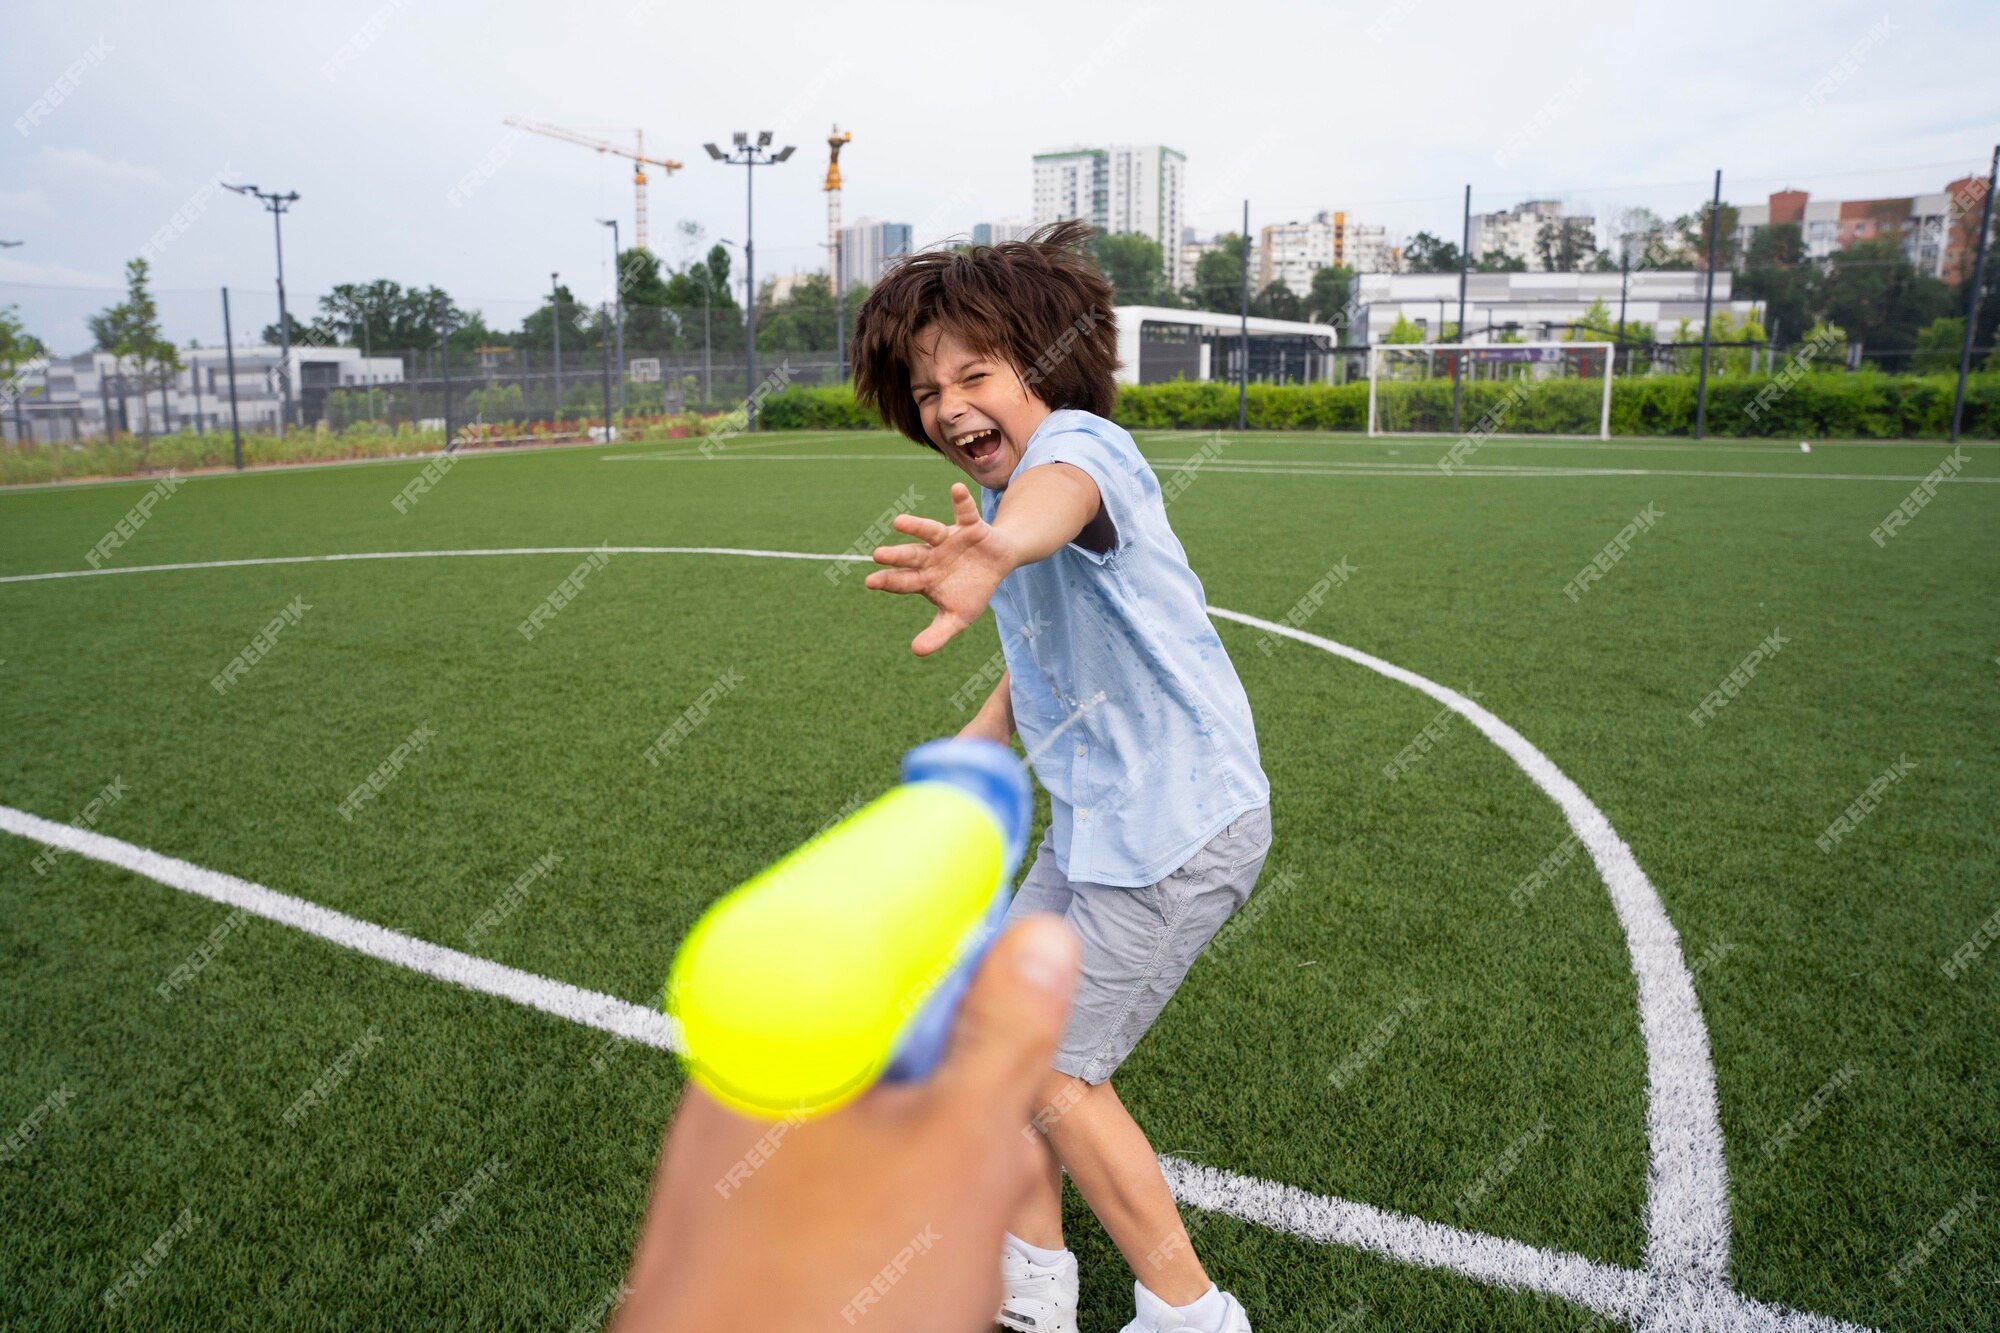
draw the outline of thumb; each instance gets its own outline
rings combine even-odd
[[[996,1115],[1006,1124],[1024,1123],[1068,1018],[1081,961],[1081,944],[1074,930],[1057,915],[1037,913],[1023,917],[994,943],[962,1002],[946,1058],[934,1081],[934,1095],[981,1121]]]

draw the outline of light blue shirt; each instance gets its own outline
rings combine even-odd
[[[1269,801],[1269,783],[1261,768],[1252,715],[1241,683],[1206,610],[1205,593],[1167,519],[1160,483],[1126,430],[1080,409],[1051,412],[1030,440],[1009,484],[1031,467],[1061,461],[1090,475],[1116,532],[1113,547],[1101,555],[1071,543],[1045,559],[1010,572],[991,600],[1009,673],[1015,724],[1036,775],[1051,795],[1053,846],[1059,867],[1070,880],[1129,888],[1153,884],[1177,869],[1237,816]],[[990,522],[1005,492],[981,488],[982,513]]]

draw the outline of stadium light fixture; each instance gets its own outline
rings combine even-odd
[[[706,151],[711,158],[717,160],[727,160],[725,154],[712,142],[703,144]]]
[[[787,160],[795,150],[794,146],[786,146],[775,153],[768,151],[774,135],[770,131],[760,131],[753,146],[747,132],[737,131],[732,138],[737,150],[729,155],[711,152],[715,159],[746,167],[746,235],[742,248],[745,262],[746,354],[745,405],[746,429],[754,432],[756,428],[755,386],[757,382],[756,335],[756,294],[754,258],[754,168],[759,165],[773,165]]]

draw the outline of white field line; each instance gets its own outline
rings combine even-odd
[[[0,830],[130,871],[162,884],[287,925],[374,958],[484,994],[496,996],[583,1025],[606,1031],[664,1050],[679,1050],[678,1030],[667,1014],[424,941],[269,888],[67,824],[57,823],[0,804]]]
[[[1486,1283],[1553,1294],[1644,1330],[1855,1329],[1852,1325],[1763,1305],[1731,1291],[1726,1280],[1731,1225],[1719,1109],[1706,1028],[1675,930],[1654,887],[1602,812],[1544,753],[1483,707],[1441,684],[1360,650],[1255,616],[1210,606],[1211,615],[1308,644],[1412,687],[1468,719],[1553,799],[1604,877],[1631,955],[1648,1067],[1647,1266],[1629,1270],[1170,1158],[1161,1162],[1182,1201],[1323,1243],[1346,1244],[1416,1265],[1449,1269]],[[677,1036],[664,1014],[421,941],[284,894],[100,835],[0,805],[0,828],[293,926],[389,962],[661,1048],[676,1049]],[[338,560],[579,553],[601,546],[267,558],[15,576],[5,581]],[[623,548],[636,553],[719,554],[821,561],[862,557],[730,548]]]
[[[1511,465],[1461,465],[1448,475],[1433,464],[1411,463],[1227,459],[1202,461],[1199,472],[1259,475],[1398,478],[1452,480],[1468,477],[1543,479],[1602,477],[1662,477],[1916,483],[1927,479],[1922,475],[1859,474],[1753,471]],[[721,455],[706,461],[745,463],[794,462],[914,461],[911,454],[769,454],[735,457]],[[602,462],[650,462],[687,461],[687,455],[626,455],[601,457]],[[1942,480],[1951,483],[2000,483],[2000,477],[1969,477],[1960,475]],[[1155,468],[1179,466],[1195,460],[1148,458]]]
[[[607,553],[612,554],[665,554],[718,555],[822,561],[843,560],[872,563],[871,557],[847,554],[828,556],[750,548],[647,546],[611,547],[603,546],[575,546],[567,547],[503,548],[361,553],[256,558],[58,571],[0,576],[0,584],[101,576],[273,565],[412,559]]]
[[[1481,449],[1540,449],[1612,452],[1736,453],[1796,456],[1798,444],[1776,441],[1770,443],[1658,442],[1621,438],[1606,441],[1596,437],[1493,434],[1484,438]],[[1233,441],[1283,447],[1384,449],[1389,452],[1448,447],[1464,436],[1459,434],[1366,437],[1356,432],[1225,432]],[[1949,441],[1867,440],[1809,440],[1815,449],[1878,449],[1927,450],[1931,444],[1950,448]],[[1209,432],[1135,432],[1134,439],[1147,445],[1186,445],[1193,436],[1207,436]],[[1958,448],[2000,450],[2000,442],[1960,441]]]

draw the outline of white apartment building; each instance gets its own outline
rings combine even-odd
[[[1186,213],[1186,155],[1164,145],[1114,145],[1102,147],[1081,147],[1034,155],[1034,226],[1040,226],[1067,218],[1081,218],[1106,234],[1143,234],[1160,244],[1165,281],[1176,290],[1192,278],[1191,271],[1183,270],[1181,239]]]
[[[1255,285],[1260,292],[1274,282],[1280,282],[1301,298],[1309,293],[1314,271],[1334,264],[1333,234],[1329,213],[1322,212],[1309,221],[1266,225],[1260,232]]]
[[[1530,200],[1504,212],[1472,215],[1471,259],[1475,262],[1490,255],[1499,254],[1523,261],[1531,272],[1545,271],[1535,242],[1543,224],[1565,220],[1560,200]],[[1579,219],[1591,225],[1594,233],[1595,219],[1587,216]]]

